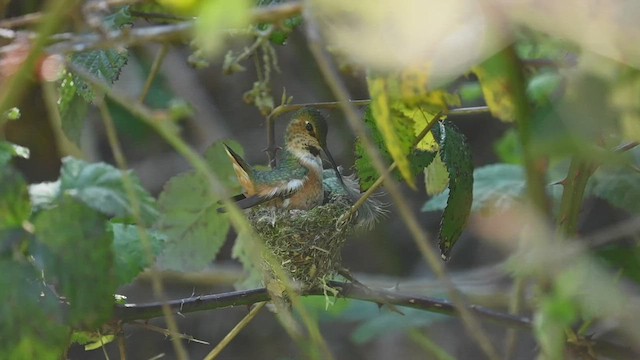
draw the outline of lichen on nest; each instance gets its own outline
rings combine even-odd
[[[354,228],[353,221],[341,221],[341,216],[348,212],[351,206],[349,200],[343,197],[332,197],[329,202],[309,210],[277,210],[267,207],[259,207],[251,210],[248,214],[249,219],[258,234],[263,238],[267,250],[271,251],[281,266],[295,283],[303,289],[324,288],[327,279],[335,274],[341,266],[341,250],[348,236]],[[268,276],[275,278],[272,266],[265,260],[264,266]]]

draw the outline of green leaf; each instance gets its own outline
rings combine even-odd
[[[110,319],[113,308],[113,294],[116,288],[112,273],[113,263],[112,240],[108,233],[104,216],[68,195],[64,195],[60,200],[57,207],[42,211],[35,219],[37,246],[36,256],[43,264],[46,281],[57,283],[59,292],[69,300],[69,319],[72,326],[81,326],[96,327]]]
[[[550,103],[554,96],[561,89],[562,81],[562,76],[556,72],[544,71],[533,76],[529,81],[527,85],[527,96],[535,103],[539,105],[545,105]]]
[[[498,157],[502,162],[512,164],[522,164],[523,162],[522,157],[523,159],[522,148],[518,136],[517,132],[513,129],[508,129],[503,135],[494,145],[494,149]]]
[[[522,167],[518,165],[506,164],[493,164],[476,169],[473,175],[474,179],[473,184],[473,200],[472,211],[501,211],[509,208],[525,194],[526,181],[524,171]],[[423,207],[421,211],[432,211],[445,210],[449,192],[448,190],[443,193],[428,200]]]
[[[8,142],[4,141],[0,141],[0,170],[4,168],[9,162],[13,157],[20,157],[28,160],[30,154],[28,148]]]
[[[613,205],[631,212],[636,213],[640,212],[640,173],[629,167],[609,167],[605,166],[598,169],[590,179],[590,189],[592,194],[607,201]]]
[[[85,69],[98,79],[110,84],[114,83],[118,79],[122,69],[127,64],[128,58],[128,54],[126,50],[107,49],[105,50],[96,50],[78,53],[73,55],[71,60],[74,65],[81,67]],[[73,75],[73,82],[75,85],[77,94],[81,96],[86,102],[93,102],[95,95],[91,86],[78,76]]]
[[[78,159],[67,157],[62,160],[60,183],[60,194],[67,193],[80,200],[89,206],[107,215],[119,217],[133,217],[132,205],[124,184],[124,173],[110,165],[103,163],[88,163]],[[151,224],[156,220],[158,213],[154,199],[142,186],[139,179],[129,171],[128,176],[133,185],[140,208],[141,216],[145,224]]]
[[[82,132],[89,107],[89,102],[78,95],[77,90],[78,89],[75,77],[70,73],[67,72],[62,79],[59,91],[60,93],[58,103],[60,114],[62,121],[62,128],[67,138],[76,144],[79,144]]]
[[[449,193],[447,205],[442,216],[438,238],[442,258],[447,261],[451,250],[461,234],[471,211],[473,196],[473,167],[470,150],[464,137],[451,122],[441,122],[434,130],[435,136],[440,145],[440,154],[449,174]]]
[[[229,229],[229,221],[227,215],[219,212],[220,205],[218,197],[212,193],[211,188],[203,175],[191,171],[171,178],[165,186],[158,202],[161,214],[158,227],[168,238],[166,246],[158,261],[159,265],[163,268],[182,271],[193,271],[200,270],[206,266],[213,260],[224,243]],[[221,142],[215,144],[206,151],[204,156],[212,170],[227,187],[233,188],[238,186],[231,163],[226,154]],[[243,152],[237,143],[230,141],[224,141],[242,156]]]
[[[596,251],[596,256],[602,259],[610,266],[615,269],[618,269],[622,271],[622,275],[634,280],[636,283],[640,283],[640,246],[636,245],[632,246],[616,245],[610,245]]]
[[[379,176],[378,172],[375,170],[367,153],[360,141],[356,141],[354,150],[356,158],[355,165],[361,191],[366,191],[375,181]],[[364,121],[369,130],[374,144],[381,154],[385,163],[391,163],[391,157],[388,152],[381,134],[375,125],[375,121],[372,115],[370,107],[366,108],[364,117]],[[413,150],[412,153],[409,145],[407,149],[411,172],[415,174],[422,173],[424,168],[428,166],[434,159],[437,152],[421,150]],[[408,123],[411,119],[404,117],[401,113],[397,113],[400,120],[405,126],[399,127],[401,133],[406,137],[411,139],[410,144],[414,142],[415,136]],[[401,180],[401,175],[395,170],[394,175]]]
[[[140,231],[136,225],[123,224],[119,223],[110,224],[113,237],[113,243],[115,259],[115,275],[117,286],[128,284],[133,280],[146,268],[152,264],[145,250],[140,233]],[[156,231],[144,230],[151,249],[151,255],[154,259],[160,252],[166,241],[166,236]]]
[[[0,171],[0,229],[14,228],[18,228],[22,226],[23,222],[29,218],[31,211],[31,205],[29,199],[28,189],[25,181],[21,174],[11,167],[6,167],[4,171]]]
[[[0,359],[36,359],[55,360],[63,358],[67,347],[70,329],[64,326],[62,322],[63,315],[60,310],[59,301],[43,283],[38,271],[28,263],[12,260],[0,259],[0,304],[0,318],[2,322],[0,329]]]
[[[380,132],[391,157],[395,162],[402,176],[409,186],[415,189],[416,185],[410,166],[408,156],[411,150],[411,142],[407,143],[406,138],[401,135],[398,127],[409,127],[401,123],[408,120],[403,117],[396,117],[391,110],[391,100],[388,87],[387,80],[381,77],[371,77],[369,80],[369,89],[372,99],[371,106],[371,113]],[[411,122],[410,127],[413,134],[413,123]]]

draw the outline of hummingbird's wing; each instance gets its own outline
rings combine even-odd
[[[251,179],[253,170],[249,164],[238,154],[225,144],[223,144],[226,152],[231,161],[235,173],[245,193],[250,196],[255,194],[255,188],[253,183]]]

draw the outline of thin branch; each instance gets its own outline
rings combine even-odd
[[[123,177],[122,178],[124,187],[128,198],[131,203],[132,212],[137,224],[144,224],[141,214],[140,201],[134,190],[134,186],[128,171],[126,159],[119,140],[117,134],[114,123],[106,103],[103,98],[98,97],[96,103],[105,126],[108,140],[118,167],[122,170]],[[150,238],[148,233],[143,226],[137,226],[136,229],[139,235],[144,254],[149,262],[153,264],[153,252]],[[165,299],[166,297],[162,280],[156,271],[151,271],[151,280],[153,292],[158,298]],[[178,334],[178,326],[175,317],[166,303],[162,307],[162,311],[165,316],[167,324],[172,333]],[[188,359],[188,354],[179,337],[172,337],[172,342],[178,359]],[[97,84],[91,84],[97,89]]]
[[[188,341],[197,343],[205,345],[210,345],[210,343],[206,341],[194,338],[193,336],[181,333],[175,333],[168,329],[160,327],[154,325],[139,321],[135,321],[130,324],[148,330],[160,333],[167,337],[177,337]]]
[[[210,351],[204,359],[207,360],[211,360],[217,357],[228,345],[255,317],[266,304],[266,302],[262,302],[253,307],[249,313],[225,336],[215,348]]]
[[[387,304],[411,308],[453,316],[459,316],[459,313],[450,301],[428,297],[405,295],[390,291],[379,289],[373,289],[346,283],[331,281],[328,285],[337,290],[339,297],[372,302],[379,304]],[[185,314],[195,312],[241,306],[246,306],[271,300],[266,288],[254,289],[191,297],[167,302],[168,306],[176,313]],[[136,320],[144,320],[164,316],[161,307],[161,303],[149,303],[145,304],[133,304],[115,305],[114,320],[129,322]],[[509,327],[528,329],[533,325],[528,317],[515,316],[476,305],[469,305],[467,309],[483,319]],[[303,292],[302,296],[324,296],[323,289],[316,289]]]
[[[393,178],[388,175],[385,180],[386,187],[396,206],[400,216],[404,221],[422,255],[439,279],[444,283],[453,302],[460,312],[462,320],[469,333],[478,343],[487,356],[491,359],[499,359],[498,355],[493,345],[478,321],[467,308],[464,299],[452,282],[438,256],[429,244],[429,237],[422,228],[416,216],[405,201],[399,186]],[[340,103],[351,128],[361,140],[372,160],[374,167],[380,174],[384,174],[386,167],[379,152],[368,135],[365,126],[360,120],[356,109],[348,100],[349,96],[347,89],[339,74],[332,63],[321,42],[319,32],[312,17],[306,17],[308,45],[323,75],[325,80]]]
[[[158,52],[150,69],[150,72],[147,78],[142,91],[138,100],[140,103],[144,103],[146,97],[153,83],[168,52],[169,48],[169,44],[163,44]]]

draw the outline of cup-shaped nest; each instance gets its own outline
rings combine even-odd
[[[302,289],[307,289],[323,287],[327,279],[335,274],[341,266],[341,250],[348,236],[354,228],[354,221],[342,221],[342,216],[349,210],[351,205],[348,199],[341,197],[333,197],[329,202],[306,211],[300,210],[277,210],[265,207],[253,209],[248,215],[249,219],[258,235],[262,237],[266,246],[266,250],[271,252],[289,277]],[[265,260],[264,264],[267,277],[277,278],[273,269],[273,265]]]

